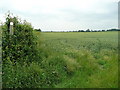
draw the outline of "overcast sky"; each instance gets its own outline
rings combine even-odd
[[[9,10],[15,15],[19,16],[22,20],[26,20],[32,24],[34,28],[39,28],[43,30],[41,31],[50,30],[72,30],[79,30],[83,29],[85,30],[89,28],[90,29],[103,29],[118,28],[118,1],[120,0],[0,0],[0,20],[3,21],[4,21],[4,17],[6,12]]]

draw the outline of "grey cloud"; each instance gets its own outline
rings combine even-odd
[[[117,28],[117,15],[118,17],[117,12],[118,12],[117,7],[117,2],[113,2],[107,3],[101,2],[100,4],[95,6],[95,9],[95,10],[94,10],[92,11],[85,11],[80,9],[80,10],[73,7],[69,7],[61,8],[56,9],[57,12],[60,12],[58,13],[45,13],[41,12],[41,8],[40,7],[34,7],[35,10],[37,8],[37,13],[34,13],[30,11],[18,11],[14,8],[11,7],[10,9],[11,11],[12,12],[19,16],[20,15],[24,16],[23,20],[24,19],[26,19],[30,21],[35,25],[38,25],[34,27],[38,27],[42,25],[40,25],[41,23],[44,27],[48,24],[52,22],[53,23],[55,23],[50,27],[56,27],[55,24],[60,24],[58,23],[62,24],[62,22],[71,23],[79,27],[80,28],[99,28],[103,29],[115,27]],[[4,13],[8,11],[6,10],[9,10],[8,6],[4,5],[3,5],[0,13]],[[108,11],[104,13],[98,13],[100,8],[101,9]],[[94,11],[97,10],[98,7],[98,12]],[[70,29],[69,26],[68,29]]]

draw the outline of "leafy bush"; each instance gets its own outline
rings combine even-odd
[[[7,61],[9,59],[14,63],[18,62],[22,63],[27,62],[27,63],[37,60],[38,57],[36,57],[37,53],[37,50],[35,45],[36,45],[35,37],[33,35],[33,29],[30,23],[29,23],[25,21],[23,23],[19,21],[17,17],[13,17],[13,18],[10,17],[10,13],[8,13],[5,24],[2,27],[3,33],[2,38],[3,44],[2,42],[3,58],[3,62]],[[9,31],[10,25],[11,20],[14,24],[13,25],[14,34],[12,35],[10,35],[10,29]]]

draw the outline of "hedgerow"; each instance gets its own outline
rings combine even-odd
[[[33,34],[33,30],[34,30],[31,25],[31,24],[25,21],[24,22],[18,21],[20,20],[16,17],[11,18],[10,13],[7,16],[6,21],[4,25],[2,25],[2,52],[3,63],[4,63],[8,60],[12,61],[15,65],[16,62],[23,63],[27,63],[25,62],[29,63],[33,61],[37,60],[38,56],[35,55],[37,55],[37,51],[36,47],[37,43],[35,40],[35,38]],[[11,20],[13,23],[13,30],[14,32],[12,36],[10,33],[10,24]]]
[[[2,79],[3,83],[2,84],[3,88],[21,88],[30,87],[34,88],[45,87],[52,87],[60,81],[61,76],[59,76],[60,71],[59,73],[57,66],[55,69],[56,70],[50,69],[55,67],[51,67],[50,68],[49,64],[45,63],[45,59],[44,61],[44,63],[43,64],[44,55],[47,59],[46,55],[47,55],[46,51],[45,51],[37,47],[41,44],[39,43],[41,42],[37,43],[38,38],[36,37],[34,33],[34,29],[32,28],[31,24],[25,21],[18,21],[20,20],[16,17],[11,18],[10,14],[8,14],[6,20],[6,21],[2,26],[2,53],[3,67],[2,72],[3,70]],[[10,33],[10,22],[13,22],[13,34]],[[56,66],[59,65],[59,63],[58,62]],[[53,58],[52,62],[55,60]],[[51,62],[46,61],[49,63],[51,63]]]

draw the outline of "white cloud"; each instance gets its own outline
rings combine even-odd
[[[0,3],[1,12],[0,13],[0,19],[4,18],[2,17],[3,13],[7,12],[7,10],[11,10],[14,14],[19,16],[23,19],[25,19],[29,21],[33,24],[34,27],[39,28],[39,27],[43,29],[43,30],[48,29],[70,29],[77,29],[84,28],[82,29],[91,28],[100,28],[101,25],[101,29],[105,29],[109,27],[113,27],[113,26],[117,28],[117,2],[120,0],[1,0]],[[111,23],[111,24],[109,23],[110,21]],[[108,23],[107,25],[105,24]]]

